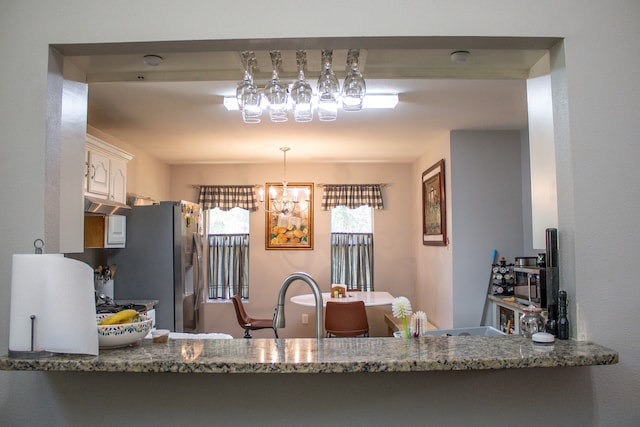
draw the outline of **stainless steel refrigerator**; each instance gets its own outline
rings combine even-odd
[[[202,217],[200,205],[190,202],[180,201],[178,202],[161,202],[157,205],[145,206],[133,206],[127,217],[126,238],[125,248],[114,251],[109,258],[109,263],[118,266],[114,282],[114,295],[116,300],[154,299],[159,301],[156,307],[156,328],[180,332],[197,332],[199,296],[203,290],[202,269]]]

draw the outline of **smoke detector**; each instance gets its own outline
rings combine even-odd
[[[470,52],[465,50],[457,50],[459,51],[455,51],[450,54],[450,60],[454,63],[462,64],[468,62],[468,61],[470,57]]]
[[[144,55],[143,60],[146,65],[152,66],[156,66],[160,65],[163,61],[163,57],[158,55],[150,54],[146,55]]]

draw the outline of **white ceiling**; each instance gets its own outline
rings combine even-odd
[[[451,129],[523,129],[527,127],[526,80],[530,70],[547,51],[542,49],[470,49],[469,62],[462,64],[450,62],[451,49],[366,49],[361,52],[361,69],[366,80],[368,93],[398,93],[400,104],[393,110],[340,111],[337,122],[296,123],[291,119],[286,123],[270,123],[265,112],[262,123],[253,125],[243,124],[239,112],[227,111],[222,104],[223,96],[233,96],[242,68],[238,51],[190,52],[150,52],[164,57],[163,64],[154,67],[145,65],[140,54],[65,56],[86,75],[89,86],[89,124],[131,145],[142,149],[168,164],[273,162],[283,158],[278,147],[287,146],[293,148],[287,158],[321,162],[410,162],[423,155],[427,141],[447,138]],[[320,50],[308,50],[307,78],[314,88],[320,68]],[[258,58],[257,84],[263,84],[270,76],[269,51],[255,51]],[[295,78],[295,50],[283,51],[282,80],[291,81]],[[343,81],[346,49],[335,49],[333,65],[339,78]]]

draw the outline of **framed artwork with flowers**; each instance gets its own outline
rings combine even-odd
[[[422,173],[422,200],[423,202],[422,211],[423,245],[446,246],[447,242],[446,227],[446,210],[445,187],[444,158]]]
[[[264,186],[268,191],[264,203],[266,209],[265,218],[265,249],[270,250],[313,250],[313,183],[287,183],[285,188],[282,182],[279,183],[268,183]]]

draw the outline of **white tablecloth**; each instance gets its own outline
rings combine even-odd
[[[364,302],[366,307],[373,306],[387,305],[393,302],[394,298],[390,293],[382,291],[373,291],[369,292],[347,292],[347,296],[343,298],[333,298],[329,292],[322,293],[323,302],[323,306],[326,306],[327,301],[345,302],[356,301],[360,300]],[[315,307],[315,299],[313,294],[305,294],[301,295],[290,297],[291,302],[301,305]]]

